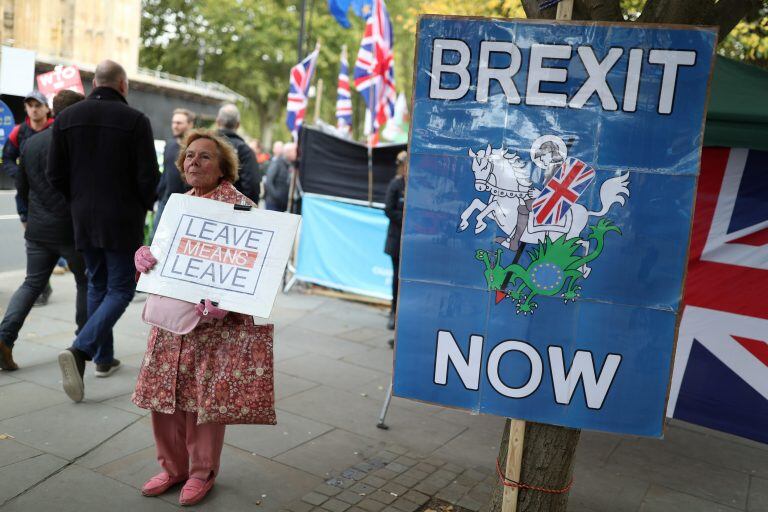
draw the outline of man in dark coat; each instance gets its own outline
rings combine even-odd
[[[256,203],[259,201],[259,184],[261,180],[255,155],[248,145],[236,132],[240,125],[240,112],[234,104],[225,104],[219,110],[216,121],[218,133],[227,139],[236,151],[239,163],[238,178],[234,185],[238,190]]]
[[[88,319],[70,348],[59,354],[65,393],[74,401],[81,401],[84,393],[83,376],[86,360],[92,360],[96,365],[96,377],[106,377],[118,368],[120,363],[114,357],[112,329],[132,299],[135,291],[134,253],[143,243],[146,212],[153,207],[159,175],[150,121],[144,114],[128,106],[125,97],[128,92],[128,81],[124,68],[113,61],[106,60],[97,65],[93,83],[94,88],[87,99],[65,110],[56,120],[52,128],[52,141],[49,155],[48,178],[52,185],[70,201],[77,249],[83,253],[88,273]]]
[[[165,206],[172,193],[184,193],[191,188],[182,180],[180,172],[176,166],[176,160],[179,154],[180,146],[188,131],[194,128],[195,114],[186,109],[179,108],[174,110],[171,122],[171,129],[173,137],[167,141],[164,149],[163,170],[157,190],[158,202],[158,208],[154,219],[153,234],[157,228]]]
[[[79,331],[85,323],[87,314],[86,305],[87,280],[82,256],[75,249],[73,227],[69,204],[62,194],[52,188],[45,175],[52,131],[44,130],[26,142],[22,150],[19,168],[16,177],[16,185],[19,196],[28,206],[27,226],[25,231],[27,268],[25,280],[13,295],[0,325],[0,368],[7,371],[19,368],[11,357],[14,344],[35,300],[42,293],[59,258],[64,256],[75,279],[77,287],[76,314],[76,323]],[[85,98],[81,95],[68,89],[58,93],[53,101],[55,113],[59,113],[69,106]]]

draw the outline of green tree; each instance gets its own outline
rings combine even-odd
[[[283,138],[288,136],[284,123],[289,70],[297,61],[297,36],[299,28],[299,0],[143,0],[141,66],[189,77],[196,76],[199,65],[202,69],[202,79],[222,83],[246,97],[248,101],[242,106],[244,129],[267,141],[272,138],[272,133]],[[356,30],[344,30],[326,12],[322,12],[315,3],[313,11],[308,16],[308,33],[306,50],[310,52],[318,38],[322,43],[316,78],[323,78],[328,94],[323,98],[335,97],[339,53],[343,44],[348,44],[352,56],[356,55],[358,34],[362,33],[362,22],[358,20]],[[322,103],[325,118],[334,107],[329,100]],[[306,119],[311,120],[313,111],[311,103]]]

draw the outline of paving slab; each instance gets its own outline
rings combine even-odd
[[[13,357],[20,369],[13,372],[13,377],[19,379],[24,379],[21,374],[24,370],[36,366],[34,365],[49,363],[56,360],[59,352],[70,345],[68,342],[62,342],[61,348],[56,348],[32,342],[21,340],[17,340],[13,350]]]
[[[296,468],[306,471],[323,478],[327,478],[336,475],[345,468],[361,462],[384,447],[383,442],[361,436],[339,429],[335,429],[307,442],[276,457],[275,460]]]
[[[765,479],[753,476],[750,481],[750,487],[747,505],[747,512],[759,512],[768,511],[768,479]]]
[[[655,445],[643,445],[624,439],[609,458],[604,469],[617,474],[640,479],[684,494],[688,494],[729,507],[744,509],[746,505],[749,480],[749,475],[741,472],[710,464],[685,456],[665,450],[662,442]]]
[[[0,370],[0,386],[4,386],[4,385],[16,383],[20,382],[20,379],[13,377],[14,371],[6,371]]]
[[[70,402],[5,420],[0,423],[0,431],[13,435],[19,442],[66,459],[71,460],[84,454],[140,418],[141,417],[116,408],[94,403],[83,402],[76,404]]]
[[[30,382],[22,382],[24,381],[0,387],[0,420],[11,418],[49,407],[53,405],[69,402],[69,400],[63,392],[59,392]]]
[[[19,332],[19,339],[18,344],[21,345],[28,341],[34,341],[38,339],[53,336],[57,337],[60,341],[60,346],[66,347],[75,337],[75,331],[77,327],[74,318],[75,313],[73,306],[70,312],[70,317],[62,320],[48,315],[58,304],[56,302],[64,299],[61,297],[54,297],[52,294],[51,310],[45,311],[48,307],[40,308],[33,308],[28,318],[33,318],[39,316],[44,318],[44,321],[27,321]],[[65,302],[62,306],[67,307]]]
[[[2,512],[57,511],[55,512],[66,512],[101,511],[116,508],[127,511],[136,510],[151,512],[167,512],[178,510],[176,506],[162,500],[145,498],[134,488],[77,465],[72,465],[47,479],[29,491],[5,504]]]
[[[581,462],[577,457],[574,470],[574,484],[569,495],[569,512],[572,507],[576,510],[591,509],[589,510],[610,512],[617,511],[635,511],[645,496],[650,486],[646,480],[607,471],[588,462]],[[611,491],[601,492],[596,492],[597,489],[605,489]]]
[[[580,435],[575,456],[575,461],[585,464],[601,467],[605,464],[612,453],[619,445],[624,438],[622,436],[590,431],[582,431]],[[653,442],[659,443],[658,439]]]
[[[318,437],[335,427],[296,415],[286,411],[277,410],[278,424],[274,426],[254,425],[233,425],[227,427],[225,439],[225,443],[249,452],[257,454],[268,458],[272,458]]]
[[[156,458],[156,451],[154,446],[129,454],[93,469],[93,471],[132,487],[137,493],[146,481],[161,470]]]
[[[384,373],[391,373],[393,369],[393,350],[386,346],[382,346],[382,348],[372,348],[366,347],[362,350],[343,357],[342,361],[354,364],[363,367],[372,369]]]
[[[386,317],[382,315],[382,327],[378,328],[374,327],[359,327],[338,334],[337,337],[351,341],[362,343],[365,343],[374,340],[378,342],[386,340],[393,337],[392,332],[384,328],[384,324],[386,323]]]
[[[275,325],[275,332],[277,333],[301,318],[306,314],[305,310],[293,308],[285,305],[281,302],[279,307],[274,307],[271,317],[268,321]]]
[[[114,373],[107,378],[96,378],[94,374],[95,366],[87,363],[84,376],[85,396],[85,401],[102,401],[132,392],[135,386],[139,368],[121,360],[121,367]],[[24,369],[24,379],[57,392],[61,402],[70,401],[63,392],[61,372],[57,362],[51,362]]]
[[[280,331],[279,343],[297,348],[305,353],[309,352],[322,355],[330,358],[337,359],[363,351],[370,348],[363,344],[341,339],[337,336],[329,335],[321,333],[311,330],[297,323],[286,327]]]
[[[683,493],[658,485],[651,485],[639,509],[639,512],[661,512],[680,511],[703,512],[733,512],[739,510],[743,511],[745,508],[737,507],[733,508],[719,504],[691,495]]]
[[[275,309],[281,309],[285,307],[298,310],[303,311],[305,314],[318,308],[328,301],[327,298],[317,295],[313,295],[309,293],[303,293],[298,290],[291,293],[286,294],[278,292],[275,303]]]
[[[101,404],[113,407],[141,416],[146,416],[150,414],[149,410],[137,407],[131,400],[132,392],[102,401]]]
[[[695,431],[682,427],[677,424],[669,424],[665,430],[665,435],[662,441],[641,438],[624,441],[624,444],[635,444],[641,449],[646,448],[650,450],[657,449],[661,441],[665,452],[676,453],[686,457],[690,457],[709,464],[768,478],[768,465],[765,460],[768,456],[768,445],[747,440],[724,434],[711,432]]]
[[[281,372],[343,390],[354,390],[364,384],[381,377],[383,373],[364,368],[325,356],[316,354],[306,354],[304,355],[281,362],[276,369]]]
[[[360,326],[352,321],[354,314],[348,311],[343,314],[345,318],[339,318],[334,315],[319,311],[314,311],[292,323],[292,327],[300,327],[312,332],[331,336],[335,336]]]
[[[303,349],[297,344],[291,344],[283,342],[280,335],[276,331],[275,338],[276,342],[273,348],[273,355],[275,364],[279,366],[283,361],[304,355],[307,351]]]
[[[297,377],[276,370],[275,375],[275,400],[278,402],[283,399],[306,390],[311,389],[320,385],[320,383]]]
[[[376,420],[380,412],[381,404],[369,398],[339,390],[333,392],[333,400],[328,400],[328,391],[326,386],[321,386],[293,396],[282,401],[280,407],[296,414],[301,414],[364,436],[394,443],[404,444],[418,449],[423,453],[428,453],[436,449],[462,432],[465,428],[433,417],[429,414],[400,409],[394,405],[390,407],[387,418],[390,429],[386,431],[376,428]]]
[[[16,440],[8,438],[0,440],[0,468],[34,457],[41,455],[44,452],[18,442]],[[0,435],[4,432],[0,431]]]
[[[377,402],[381,406],[384,402],[391,379],[392,368],[388,372],[377,379],[361,386],[356,391],[365,395],[369,398]],[[443,407],[427,403],[395,396],[391,396],[391,405],[403,409],[407,409],[423,413],[428,413],[432,414],[449,410]],[[450,418],[449,421],[454,422]]]
[[[69,461],[47,454],[43,454],[12,464],[0,468],[0,505],[19,495],[28,489],[34,486],[66,465]]]
[[[455,463],[472,467],[480,466],[490,469],[495,468],[495,462],[498,455],[500,441],[502,437],[504,428],[504,421],[497,422],[492,428],[467,428],[455,437],[449,440],[433,452],[437,456]]]
[[[96,468],[147,448],[154,447],[154,440],[150,418],[144,417],[113,436],[108,442],[101,445],[78,460],[78,464],[90,469]]]

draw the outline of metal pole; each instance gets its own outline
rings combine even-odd
[[[380,413],[376,427],[384,430],[388,430],[389,426],[385,422],[386,417],[392,396],[392,392],[393,384],[391,379],[386,395],[385,400]]]
[[[301,4],[300,13],[300,26],[298,42],[297,55],[298,56],[297,63],[304,59],[304,50],[305,28],[305,20],[306,8],[307,0],[302,0]]]

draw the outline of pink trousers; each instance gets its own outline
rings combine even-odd
[[[173,478],[189,476],[205,480],[218,474],[225,433],[225,425],[217,424],[208,424],[196,425],[198,414],[177,410],[172,414],[166,414],[152,411],[151,416],[158,461],[161,467]]]

